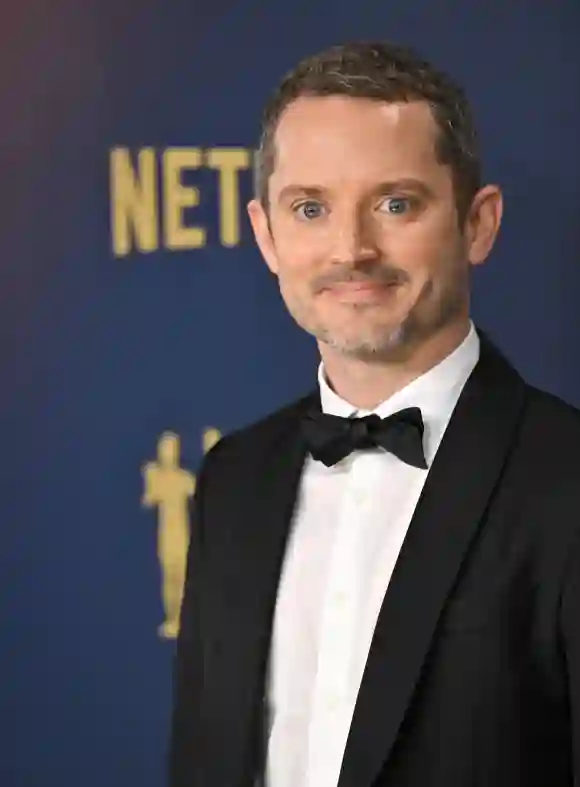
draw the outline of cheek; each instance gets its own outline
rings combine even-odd
[[[308,266],[304,264],[304,260],[298,260],[295,254],[290,258],[279,258],[278,275],[278,281],[280,290],[285,300],[292,302],[303,301],[310,298],[311,289],[310,284],[312,277]]]
[[[450,225],[449,221],[433,218],[409,223],[395,230],[387,229],[382,233],[382,244],[385,260],[401,266],[411,274],[423,272],[426,276],[446,266],[451,260],[457,256],[458,240],[456,229]]]
[[[296,266],[314,264],[310,262],[319,259],[324,260],[328,255],[329,240],[332,232],[332,226],[330,222],[313,222],[299,221],[293,216],[278,214],[272,218],[272,234],[280,257],[289,265]]]
[[[280,226],[275,236],[277,245],[284,257],[289,259],[295,257],[299,259],[308,257],[312,255],[312,250],[320,247],[320,242],[319,237],[321,233],[313,231],[312,227],[305,227],[295,222],[291,223],[283,222]]]
[[[306,286],[315,277],[317,272],[324,268],[324,261],[321,255],[317,254],[311,243],[296,235],[291,238],[278,237],[276,241],[277,256],[280,279],[287,282],[293,286]]]

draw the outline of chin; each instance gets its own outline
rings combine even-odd
[[[351,306],[345,314],[345,309],[320,310],[297,308],[298,304],[288,304],[290,313],[298,325],[309,334],[338,353],[352,357],[362,357],[377,358],[385,354],[391,354],[407,344],[411,326],[408,314],[386,320],[385,310],[380,314],[373,314],[367,309],[353,310]]]
[[[390,356],[406,345],[407,340],[405,328],[401,325],[393,328],[366,334],[356,333],[348,334],[337,332],[324,331],[318,334],[318,338],[335,351],[346,356],[363,359],[378,359]]]

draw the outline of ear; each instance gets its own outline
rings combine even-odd
[[[473,265],[482,264],[486,260],[492,249],[498,234],[503,214],[503,198],[500,188],[494,185],[487,185],[477,193],[472,203],[466,222],[465,230],[468,247],[468,260]]]
[[[269,220],[261,201],[254,199],[248,203],[247,208],[248,214],[256,242],[265,261],[272,273],[278,275],[278,261],[276,251],[271,232]]]

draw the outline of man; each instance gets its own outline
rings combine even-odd
[[[528,386],[470,319],[470,270],[487,259],[501,224],[502,198],[499,187],[481,184],[472,122],[462,91],[411,52],[386,44],[357,44],[334,48],[304,61],[284,81],[266,109],[257,173],[257,195],[248,208],[257,243],[296,322],[317,339],[321,357],[317,389],[304,399],[222,440],[206,458],[199,478],[178,647],[171,752],[171,787],[521,787],[569,787],[580,782],[580,413],[554,397]]]

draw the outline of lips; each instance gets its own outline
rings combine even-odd
[[[349,282],[338,283],[328,288],[327,293],[341,301],[346,302],[360,302],[364,301],[369,302],[381,300],[387,295],[394,291],[396,285],[369,281],[355,281]]]
[[[383,283],[373,282],[365,282],[363,281],[359,282],[356,281],[352,282],[345,282],[334,285],[333,289],[351,291],[362,291],[383,289],[387,286],[391,286]]]
[[[339,294],[346,293],[379,293],[394,287],[395,283],[388,283],[372,281],[353,281],[351,282],[341,282],[336,284],[329,288]]]

